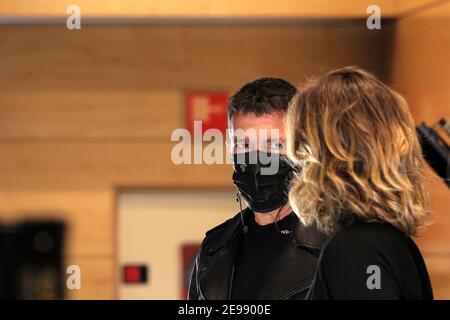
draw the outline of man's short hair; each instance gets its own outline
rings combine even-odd
[[[279,112],[286,112],[290,101],[293,98],[297,91],[295,87],[287,81],[278,78],[264,77],[248,83],[239,89],[230,99],[228,107],[228,118],[231,122],[232,117],[237,114],[241,115],[254,114],[257,116]]]

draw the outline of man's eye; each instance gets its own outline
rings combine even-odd
[[[284,145],[280,142],[271,142],[270,145],[269,144],[271,150],[280,150],[284,148]]]
[[[245,150],[249,148],[249,144],[246,142],[236,142],[235,144],[235,148],[239,150]]]

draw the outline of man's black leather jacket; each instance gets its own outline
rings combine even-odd
[[[239,213],[231,219],[207,232],[197,255],[190,282],[189,295],[189,300],[202,300],[206,299],[225,300],[231,298],[232,287],[235,265],[239,250],[241,240],[244,235],[242,222]],[[271,275],[266,279],[258,299],[274,300],[279,299],[304,299],[312,282],[321,248],[325,244],[327,237],[316,229],[314,225],[306,227],[298,220],[294,232],[286,236],[286,241],[284,245],[278,263]],[[253,212],[247,208],[244,212],[244,224],[253,216]]]

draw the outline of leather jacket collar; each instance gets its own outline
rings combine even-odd
[[[272,273],[265,282],[260,299],[286,299],[299,292],[308,289],[311,284],[320,250],[328,238],[318,231],[314,226],[306,227],[298,220],[294,231],[286,236],[286,244],[283,248],[277,265]],[[208,232],[202,248],[198,263],[198,288],[204,299],[230,299],[231,296],[235,265],[239,250],[241,240],[244,235],[243,226],[239,214],[222,225],[217,227]],[[248,223],[248,219],[253,218],[253,212],[247,208],[244,212],[244,224]]]

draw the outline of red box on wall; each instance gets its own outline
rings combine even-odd
[[[143,265],[125,265],[127,266],[123,266],[123,282],[129,284],[133,284],[146,283],[148,275],[147,274],[147,266]]]
[[[194,121],[202,121],[202,134],[207,130],[213,128],[218,129],[224,134],[227,128],[227,113],[228,95],[223,92],[188,92],[186,95],[186,127],[193,135],[194,131]]]

